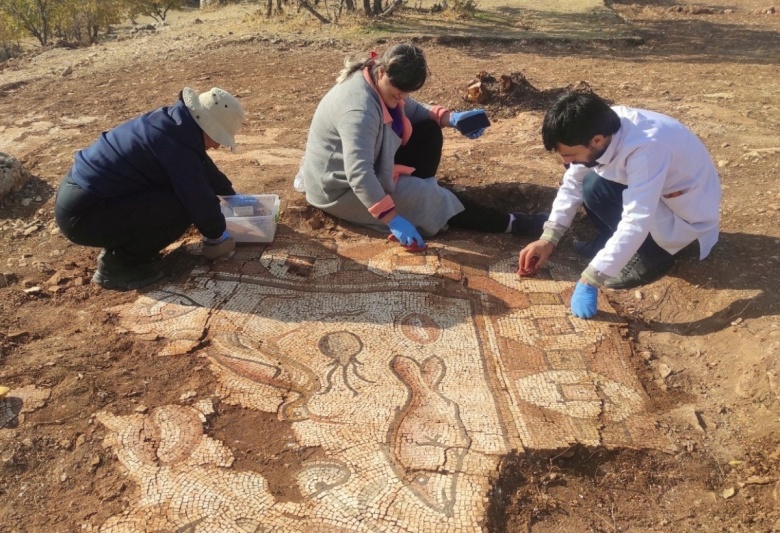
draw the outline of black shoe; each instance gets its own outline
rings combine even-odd
[[[622,269],[618,276],[611,278],[604,283],[605,287],[611,289],[628,289],[638,287],[652,282],[658,279],[667,273],[675,263],[675,257],[664,250],[649,257],[643,257],[638,254],[634,254],[627,265]]]
[[[549,213],[537,213],[532,215],[518,212],[510,214],[515,217],[511,228],[511,234],[518,236],[524,236],[536,238],[540,237],[544,229],[544,225],[547,221],[549,217]]]
[[[575,253],[588,259],[593,259],[600,250],[603,249],[608,239],[599,234],[596,238],[590,241],[582,241],[575,239],[572,247]]]
[[[99,254],[98,267],[92,278],[92,282],[108,290],[126,291],[139,289],[162,279],[165,275],[162,271],[149,264],[130,266],[123,264],[111,253],[103,251]]]

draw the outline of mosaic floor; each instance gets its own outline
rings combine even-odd
[[[665,449],[668,443],[654,431],[654,421],[644,413],[647,397],[627,363],[628,344],[620,335],[621,324],[610,308],[602,307],[598,320],[585,321],[571,317],[567,303],[576,273],[550,263],[534,279],[516,276],[516,253],[502,257],[471,242],[435,244],[423,255],[409,254],[397,246],[376,239],[359,243],[277,241],[267,248],[240,248],[231,259],[195,271],[188,282],[147,293],[132,304],[114,308],[123,329],[159,343],[159,355],[205,356],[218,384],[210,398],[152,407],[148,412],[122,416],[101,412],[97,419],[110,430],[106,443],[141,490],[140,498],[126,514],[110,519],[100,531],[401,532],[480,532],[490,480],[502,455],[513,449],[556,450],[576,444]],[[275,498],[261,474],[231,469],[235,457],[229,446],[205,434],[204,426],[217,401],[274,414],[291,425],[298,445],[321,448],[325,455],[302,465],[289,481],[304,498],[294,502]]]

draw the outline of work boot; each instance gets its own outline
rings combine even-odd
[[[604,284],[605,287],[611,289],[628,289],[638,287],[652,282],[658,279],[667,273],[675,263],[675,257],[664,250],[660,250],[659,252],[646,256],[634,254],[627,264],[616,277],[608,279]]]
[[[126,291],[139,289],[162,279],[164,275],[162,271],[151,264],[131,265],[124,264],[113,254],[103,249],[98,257],[98,267],[92,278],[92,282],[108,290]]]
[[[601,249],[603,249],[609,238],[599,234],[597,237],[590,241],[583,241],[575,239],[572,248],[575,253],[588,259],[593,259]]]
[[[544,213],[528,214],[517,212],[511,214],[516,219],[512,222],[511,233],[514,235],[531,237],[537,239],[542,235],[545,224],[549,217],[549,213],[543,212]]]

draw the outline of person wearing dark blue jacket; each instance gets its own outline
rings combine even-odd
[[[200,94],[190,88],[184,88],[175,104],[151,111],[103,133],[96,142],[76,154],[74,163],[60,184],[55,203],[55,218],[63,234],[75,244],[103,248],[98,257],[98,265],[92,281],[104,288],[118,290],[138,289],[161,279],[163,274],[156,262],[162,249],[174,242],[193,224],[204,237],[204,256],[212,259],[231,252],[235,244],[228,234],[217,195],[235,195],[232,185],[207,154],[207,150],[222,145],[235,149],[235,135],[240,127],[244,112],[238,100],[228,92],[216,87]]]

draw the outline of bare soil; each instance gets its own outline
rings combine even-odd
[[[721,239],[709,259],[699,262],[696,248],[686,249],[670,275],[640,290],[602,293],[626,321],[635,369],[650,397],[660,430],[669,435],[679,451],[576,449],[545,453],[534,450],[504,458],[491,491],[485,530],[514,532],[623,531],[780,531],[780,333],[778,329],[780,253],[780,18],[764,0],[713,1],[704,6],[644,0],[633,3],[612,2],[609,6],[637,38],[628,40],[502,39],[491,35],[456,39],[436,33],[414,36],[426,51],[434,75],[417,98],[461,109],[467,85],[481,70],[496,76],[522,71],[530,87],[516,99],[495,97],[484,102],[495,122],[483,138],[473,143],[447,130],[441,179],[476,199],[509,209],[536,210],[550,206],[562,169],[556,158],[543,150],[539,134],[542,112],[551,95],[583,81],[615,103],[657,110],[679,118],[701,136],[720,168],[724,190]],[[242,6],[223,10],[178,13],[169,26],[145,33],[117,27],[116,39],[84,50],[50,49],[0,64],[0,150],[20,158],[35,177],[0,203],[0,384],[16,389],[32,385],[52,391],[44,406],[10,421],[0,432],[0,531],[82,531],[124,511],[137,490],[118,470],[114,456],[102,447],[105,429],[93,419],[98,410],[129,414],[140,405],[175,404],[186,391],[208,391],[210,377],[197,357],[156,357],[154,344],[117,332],[109,307],[135,300],[138,294],[103,291],[89,283],[97,252],[68,244],[53,223],[53,194],[75,151],[91,143],[100,132],[149,109],[173,102],[184,85],[205,90],[216,84],[238,94],[249,113],[235,155],[219,151],[214,157],[240,191],[278,193],[284,200],[279,232],[350,239],[366,233],[312,211],[291,187],[312,113],[348,55],[358,57],[392,39],[353,30],[319,30],[315,24],[268,26],[252,17],[252,8]],[[208,430],[214,438],[242,442],[236,450],[237,466],[263,473],[278,498],[296,498],[283,481],[290,464],[318,451],[280,449],[291,428],[271,416],[220,407]],[[164,258],[169,278],[182,280],[203,258],[188,251],[198,244],[193,233]],[[585,264],[571,253],[569,236],[556,250],[557,258],[581,269]],[[570,233],[586,237],[590,229],[583,220]]]

